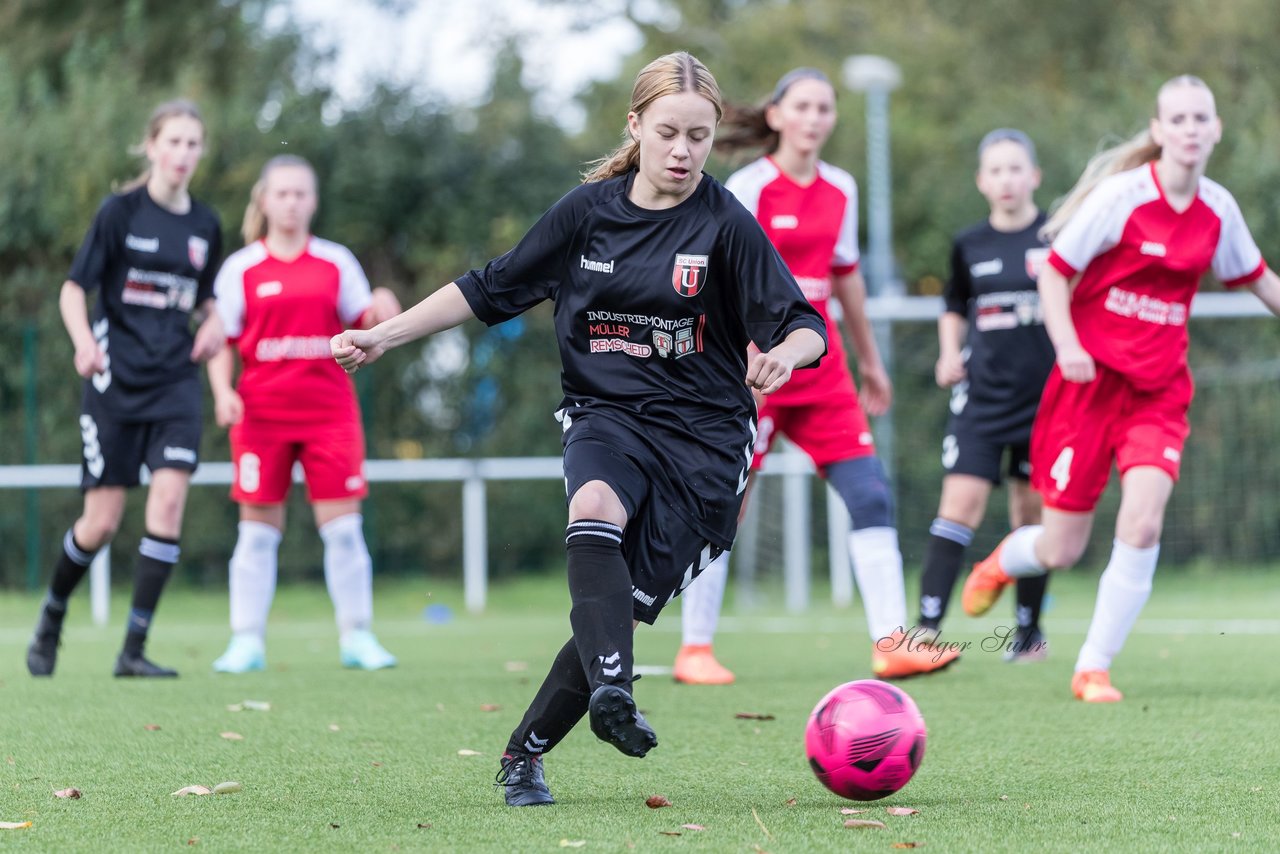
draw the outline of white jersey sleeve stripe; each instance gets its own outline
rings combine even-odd
[[[1053,242],[1053,252],[1076,272],[1083,270],[1092,260],[1118,244],[1130,217],[1138,207],[1160,198],[1160,192],[1147,167],[1141,167],[1108,177],[1092,190]]]
[[[759,158],[731,175],[726,181],[724,185],[753,216],[759,218],[759,199],[763,188],[778,177],[779,172],[772,162],[765,158]]]
[[[243,333],[246,303],[244,276],[247,271],[266,259],[267,253],[261,241],[255,242],[233,253],[225,259],[215,280],[214,287],[215,303],[227,337],[236,338]]]
[[[856,267],[860,258],[857,240],[858,218],[858,195],[856,181],[848,172],[819,160],[818,169],[820,177],[843,192],[847,201],[832,260],[832,267]]]
[[[1219,217],[1221,224],[1218,244],[1212,260],[1212,268],[1215,275],[1223,284],[1233,286],[1251,283],[1261,276],[1265,267],[1262,255],[1251,234],[1235,199],[1225,188],[1210,179],[1202,178],[1199,189],[1201,198]]]
[[[312,236],[309,249],[314,256],[329,261],[339,267],[340,281],[338,300],[338,311],[340,322],[348,325],[354,323],[368,308],[371,302],[371,290],[370,285],[358,261],[350,250],[340,244]]]

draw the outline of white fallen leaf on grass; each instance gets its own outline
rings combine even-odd
[[[473,756],[478,756],[483,755],[481,752],[469,749],[461,749],[457,751],[457,755],[466,757]]]
[[[77,788],[71,787],[62,790],[58,790],[53,793],[56,798],[65,799],[80,799],[82,796],[82,792]]]
[[[851,819],[844,822],[844,827],[849,828],[870,828],[883,829],[887,827],[883,822],[876,820],[869,820]]]
[[[218,795],[223,795],[241,792],[243,788],[242,783],[231,781],[218,783],[213,789],[213,794]]]
[[[32,827],[32,821],[18,822],[9,822],[0,822],[0,829],[22,829]]]
[[[919,810],[907,807],[887,807],[886,810],[888,814],[898,816],[914,815],[919,814]]]
[[[220,736],[224,739],[234,741],[244,740],[244,736],[236,732],[228,731],[220,733]]]
[[[208,795],[212,794],[212,790],[202,785],[190,785],[182,788],[170,794],[174,796],[201,795]]]

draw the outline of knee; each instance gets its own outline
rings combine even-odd
[[[609,486],[602,481],[589,481],[575,492],[570,502],[570,520],[594,519],[609,522],[624,527],[627,520],[626,512],[619,498]]]
[[[74,527],[74,536],[77,543],[88,552],[95,552],[112,541],[118,531],[121,520],[119,514],[96,514],[83,516]]]
[[[1162,533],[1162,520],[1158,517],[1149,517],[1132,520],[1128,520],[1117,528],[1117,539],[1137,549],[1148,549],[1159,544]]]
[[[1043,536],[1037,546],[1037,556],[1047,569],[1054,570],[1066,569],[1074,565],[1082,556],[1086,543],[1062,540],[1055,541]]]

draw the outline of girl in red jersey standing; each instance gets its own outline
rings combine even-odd
[[[1109,670],[1150,594],[1166,506],[1179,471],[1193,384],[1187,364],[1187,317],[1201,277],[1209,268],[1228,287],[1248,286],[1274,314],[1280,314],[1280,280],[1266,265],[1231,194],[1203,174],[1222,129],[1211,90],[1199,78],[1183,75],[1162,85],[1149,129],[1127,143],[1097,155],[1046,226],[1053,250],[1038,283],[1047,328],[1056,350],[1056,364],[1045,389],[1032,433],[1033,485],[1044,499],[1043,524],[1017,528],[968,576],[963,595],[964,610],[973,616],[986,612],[1012,580],[1070,566],[1082,555],[1091,531],[1095,508],[1114,463],[1121,473],[1121,499],[1111,557],[1101,577],[1093,619],[1075,667],[1072,693],[1083,702],[1117,702],[1123,694],[1111,685]]]
[[[940,669],[955,660],[955,650],[938,651],[905,637],[906,609],[901,556],[894,519],[891,488],[875,450],[866,414],[882,415],[890,405],[893,392],[865,312],[865,284],[858,268],[856,183],[848,173],[821,160],[821,149],[836,125],[835,90],[824,74],[814,68],[797,68],[782,77],[764,108],[740,109],[727,118],[731,130],[716,143],[723,149],[764,148],[765,155],[729,177],[725,185],[760,223],[810,302],[825,319],[830,353],[815,369],[798,373],[761,406],[752,470],[759,470],[774,438],[781,432],[801,447],[845,502],[851,518],[850,552],[873,643],[872,670],[881,678],[899,678]],[[728,684],[735,676],[715,659],[711,648],[728,572],[728,553],[721,555],[683,595],[683,641],[672,674],[686,684]],[[857,357],[863,385],[860,401],[829,303],[834,296],[839,305]]]
[[[330,355],[329,338],[348,325],[371,326],[399,313],[399,304],[390,289],[371,289],[359,263],[347,248],[311,235],[309,226],[318,202],[316,175],[306,160],[292,155],[270,159],[253,189],[243,224],[244,248],[229,256],[215,283],[219,313],[244,367],[237,387],[232,385],[233,359],[229,350],[210,362],[209,373],[219,426],[229,426],[234,470],[231,496],[241,507],[238,540],[229,566],[232,641],[213,667],[219,672],[241,673],[265,668],[265,627],[276,584],[277,552],[285,522],[284,504],[295,462],[301,462],[315,519],[324,547],[324,571],[340,634],[341,664],[374,671],[397,663],[370,632],[372,569],[362,530],[361,500],[368,492],[363,475],[364,438],[353,385]]]

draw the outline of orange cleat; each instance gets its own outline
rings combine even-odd
[[[999,560],[1004,544],[1003,539],[1001,544],[986,558],[975,565],[965,582],[962,594],[962,608],[970,616],[980,616],[988,611],[999,599],[1005,587],[1013,583],[1013,579],[1001,568]]]
[[[942,670],[957,660],[961,653],[949,644],[936,642],[937,633],[915,630],[909,634],[899,630],[873,643],[872,660],[872,670],[876,677],[885,680],[903,679]]]
[[[696,685],[723,685],[734,684],[735,674],[723,666],[715,657],[711,645],[684,645],[680,649],[676,657],[673,669],[673,677],[677,682]]]
[[[1087,703],[1112,703],[1122,701],[1123,693],[1111,685],[1109,671],[1101,670],[1086,670],[1074,673],[1072,680],[1072,691],[1075,697]]]

